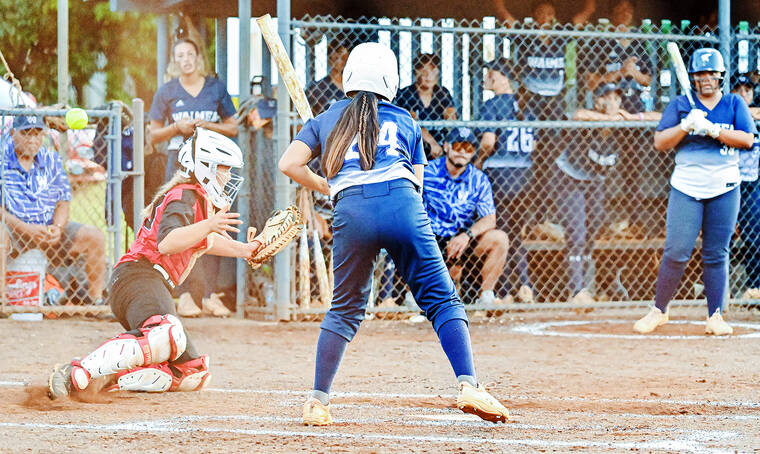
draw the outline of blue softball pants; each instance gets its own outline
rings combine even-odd
[[[740,191],[738,187],[718,196],[707,199],[697,199],[687,195],[671,187],[667,210],[666,229],[666,238],[662,262],[659,269],[656,288],[656,306],[664,313],[669,302],[674,296],[695,246],[698,234],[702,230],[702,246],[703,280],[709,315],[720,309],[727,295],[728,288],[729,244],[735,229],[740,201]]]
[[[370,281],[374,260],[382,247],[387,250],[400,274],[412,291],[416,301],[437,332],[444,323],[453,319],[468,320],[462,303],[456,291],[437,244],[421,196],[413,183],[405,178],[384,182],[353,186],[338,193],[335,198],[333,228],[334,288],[332,305],[321,324],[321,328],[335,333],[349,341],[354,337],[364,316],[370,288]]]
[[[741,182],[741,207],[738,218],[739,229],[744,245],[741,251],[741,256],[748,278],[746,284],[746,288],[760,288],[760,179],[752,182]]]

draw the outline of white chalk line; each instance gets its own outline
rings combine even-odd
[[[215,433],[230,433],[234,434],[285,437],[304,437],[367,440],[381,440],[402,441],[418,443],[450,443],[489,444],[519,446],[565,448],[573,447],[590,448],[656,450],[669,450],[695,452],[734,452],[725,450],[709,449],[696,440],[662,440],[638,442],[611,442],[583,440],[549,440],[471,437],[456,436],[398,435],[371,433],[350,433],[317,429],[313,431],[299,431],[210,427],[183,427],[143,421],[112,424],[59,424],[0,422],[0,428],[17,429],[26,429],[73,430],[99,432],[173,433],[190,433],[194,432]]]
[[[521,325],[513,327],[511,331],[537,336],[593,338],[624,339],[659,339],[678,340],[713,339],[760,338],[760,324],[755,323],[731,322],[732,326],[750,329],[756,331],[750,333],[728,336],[688,335],[675,335],[631,334],[587,333],[581,333],[565,332],[549,330],[548,328],[600,324],[633,324],[632,320],[612,319],[606,320],[575,320],[553,321]],[[705,321],[671,320],[668,324],[690,324],[703,326]]]
[[[715,400],[686,400],[664,399],[620,398],[587,397],[567,396],[541,396],[519,395],[500,395],[496,396],[503,400],[514,401],[556,401],[606,403],[668,404],[673,405],[722,407],[735,408],[760,408],[760,402],[725,401]],[[454,399],[455,395],[437,394],[407,393],[353,392],[333,392],[330,397],[337,398],[375,398],[398,399]],[[308,391],[260,389],[212,388],[205,388],[203,392],[243,394],[285,395],[307,397]],[[0,382],[0,386],[15,387],[24,387],[29,383],[22,381]]]

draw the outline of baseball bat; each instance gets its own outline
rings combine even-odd
[[[298,267],[299,274],[298,285],[298,300],[301,308],[309,308],[311,301],[310,272],[310,262],[308,246],[308,241],[307,228],[302,228],[300,236],[298,260],[299,258]],[[301,193],[301,207],[302,213],[306,208],[306,198],[305,189]],[[307,224],[306,218],[303,224]]]
[[[280,76],[300,117],[304,122],[313,117],[312,111],[310,107],[303,88],[300,83],[290,59],[279,36],[275,31],[272,25],[271,15],[267,14],[256,19],[264,39],[277,65]]]
[[[667,42],[667,51],[671,59],[676,77],[683,92],[686,95],[692,109],[696,107],[692,96],[690,84],[687,71],[678,47],[675,42]]]
[[[332,289],[329,284],[329,279],[326,268],[325,259],[322,248],[316,221],[315,207],[311,195],[309,191],[309,201],[311,212],[313,243],[314,252],[315,272],[317,278],[320,297],[321,302],[323,307],[330,307],[332,300]]]
[[[300,117],[304,122],[314,117],[305,94],[304,90],[297,77],[295,70],[280,38],[273,28],[270,14],[267,14],[256,19],[260,29],[272,56],[275,60],[281,78]],[[318,281],[321,301],[324,306],[330,306],[332,299],[332,289],[328,284],[329,280],[326,269],[324,257],[316,228],[314,213],[314,207],[309,192],[309,201],[312,212],[313,245],[314,249],[315,272]]]

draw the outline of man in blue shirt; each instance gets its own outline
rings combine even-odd
[[[42,249],[53,264],[82,255],[85,259],[86,272],[89,280],[89,297],[95,304],[102,300],[105,272],[105,236],[98,228],[68,221],[71,190],[61,159],[57,152],[42,145],[45,135],[43,118],[34,116],[19,116],[14,118],[12,134],[3,138],[1,151],[3,155],[0,165],[0,177],[2,181],[0,214],[5,221],[0,231],[0,253],[13,257],[29,249]],[[5,269],[0,269],[0,276],[5,276]]]
[[[480,143],[470,128],[459,127],[451,130],[444,143],[445,155],[433,161],[425,168],[423,201],[444,258],[454,280],[459,280],[463,272],[475,268],[480,278],[480,294],[479,303],[491,304],[495,302],[494,288],[497,280],[502,273],[506,262],[508,243],[507,233],[496,229],[496,214],[490,182],[485,174],[470,163]]]

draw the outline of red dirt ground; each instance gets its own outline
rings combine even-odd
[[[75,400],[50,402],[43,393],[48,371],[55,363],[82,355],[120,330],[116,323],[72,319],[20,322],[0,319],[0,355],[6,365],[0,373],[0,452],[384,452],[619,451],[674,452],[751,451],[760,448],[760,368],[760,337],[747,337],[760,331],[760,312],[729,313],[727,320],[754,325],[737,329],[735,337],[724,339],[701,337],[702,325],[671,324],[655,333],[666,336],[699,335],[697,339],[593,337],[595,333],[633,335],[630,326],[646,310],[596,311],[582,315],[549,312],[510,314],[488,321],[474,317],[471,328],[479,379],[513,411],[510,423],[495,425],[461,413],[454,406],[455,380],[429,323],[411,324],[400,321],[368,321],[349,347],[333,388],[332,412],[336,425],[318,428],[300,426],[300,408],[311,385],[318,323],[275,323],[204,318],[185,322],[201,351],[210,354],[213,380],[202,393],[132,394],[95,394]],[[527,323],[591,320],[599,323],[549,328],[563,334],[582,334],[577,337],[533,335],[512,330]],[[670,315],[677,320],[704,321],[703,311],[674,308]]]

